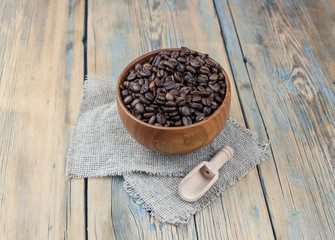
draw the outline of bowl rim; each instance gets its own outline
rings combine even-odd
[[[122,80],[121,77],[126,76],[131,69],[135,66],[137,62],[141,61],[141,60],[150,56],[154,56],[162,51],[170,51],[179,50],[182,48],[165,48],[163,49],[158,49],[147,53],[137,58],[128,64],[121,73],[118,79],[117,84],[117,96],[116,96],[118,104],[127,115],[131,118],[138,123],[153,129],[162,130],[167,130],[172,131],[188,129],[204,125],[205,124],[217,116],[219,112],[223,110],[225,104],[224,103],[228,101],[227,94],[231,94],[231,88],[229,79],[227,74],[223,67],[219,64],[222,71],[225,76],[226,90],[226,94],[224,100],[221,104],[219,108],[211,115],[207,118],[197,123],[185,126],[173,126],[169,127],[152,125],[145,122],[139,119],[130,112],[126,107],[123,102],[121,97],[120,86]],[[210,59],[216,63],[219,63],[212,58],[208,56]],[[203,55],[203,53],[189,49],[190,50],[198,53]]]

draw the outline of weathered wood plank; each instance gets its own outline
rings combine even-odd
[[[261,174],[264,180],[264,187],[276,235],[279,239],[333,239],[335,235],[334,206],[334,112],[334,68],[335,48],[333,44],[334,34],[334,2],[307,1],[303,2],[289,1],[236,1],[227,3],[226,1],[215,1],[238,90],[247,121],[251,128],[260,132],[263,139],[270,139],[274,158],[260,166]],[[233,18],[236,30],[228,23]],[[243,66],[245,59],[247,63]]]
[[[142,54],[153,49],[180,46],[184,45],[208,53],[224,65],[230,76],[232,76],[227,56],[221,36],[212,1],[197,1],[193,2],[169,1],[165,2],[149,1],[117,1],[113,2],[95,1],[89,4],[88,19],[88,74],[93,73],[117,77],[129,61]],[[139,206],[135,204],[122,188],[122,181],[118,178],[112,179],[88,180],[88,228],[89,238],[115,238],[126,239],[130,237],[134,239],[173,239],[178,238],[187,239],[196,237],[193,220],[182,228],[178,228],[168,225],[160,225],[155,221]],[[255,169],[243,180],[234,187],[225,192],[222,197],[196,216],[196,225],[200,239],[205,238],[219,239],[227,236],[232,238],[249,236],[251,238],[257,238],[261,233],[268,239],[273,237],[260,183]],[[243,118],[235,88],[233,86],[232,116],[243,123]],[[99,219],[94,212],[106,212]],[[104,196],[96,198],[95,194],[105,192]]]
[[[69,235],[76,239],[84,239],[84,218],[83,205],[84,189],[82,185],[82,179],[71,183],[71,193],[65,175],[65,154],[71,129],[77,110],[81,93],[83,74],[83,47],[81,41],[83,30],[83,1],[74,2],[62,1],[37,2],[31,1],[0,1],[0,8],[0,111],[0,192],[1,198],[0,205],[0,239],[60,239],[65,238]]]

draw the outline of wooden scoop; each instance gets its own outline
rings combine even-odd
[[[207,161],[202,162],[193,169],[182,180],[179,185],[179,194],[183,200],[188,202],[192,202],[196,201],[202,197],[213,185],[218,179],[219,175],[218,171],[233,155],[233,149],[228,146],[224,146],[217,152],[209,162]]]

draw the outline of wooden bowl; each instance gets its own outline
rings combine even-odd
[[[117,103],[119,114],[124,125],[127,130],[134,139],[144,146],[156,152],[171,154],[179,154],[192,152],[205,146],[211,142],[222,130],[229,114],[231,102],[231,86],[226,72],[222,69],[223,74],[225,75],[226,95],[222,104],[215,112],[206,119],[197,123],[188,126],[172,127],[162,127],[149,124],[140,120],[130,113],[122,101],[120,90],[120,86],[125,80],[129,72],[135,65],[139,63],[143,64],[149,61],[150,57],[157,55],[159,51],[168,50],[181,50],[174,48],[170,48],[168,49],[162,49],[150,52],[136,59],[125,68],[118,79],[117,88]],[[212,59],[215,63],[217,62]]]

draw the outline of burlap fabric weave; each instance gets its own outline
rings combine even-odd
[[[175,224],[185,222],[195,213],[209,204],[224,190],[246,175],[248,171],[266,159],[266,145],[259,144],[256,139],[256,134],[246,130],[241,130],[240,125],[234,119],[228,119],[223,130],[215,140],[207,146],[193,153],[178,155],[168,155],[156,153],[138,144],[127,132],[123,126],[117,111],[116,98],[116,80],[97,76],[89,76],[85,83],[78,116],[75,123],[67,156],[67,165],[66,172],[69,177],[84,178],[123,175],[125,179],[124,188],[154,216],[161,221]],[[235,150],[233,158],[226,163],[220,171],[220,178],[214,186],[205,196],[195,203],[187,203],[178,196],[177,188],[180,181],[192,168],[202,161],[207,161],[224,145],[230,145]]]

